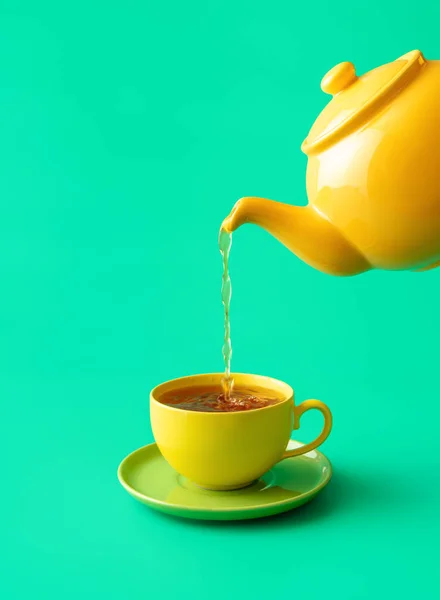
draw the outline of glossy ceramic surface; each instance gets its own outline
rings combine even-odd
[[[331,430],[332,418],[329,408],[318,400],[308,400],[297,406],[294,405],[294,393],[291,387],[285,383],[269,377],[244,374],[232,374],[237,387],[268,389],[281,399],[279,403],[260,409],[237,412],[202,412],[186,411],[163,404],[159,401],[162,394],[171,390],[180,390],[186,387],[217,385],[220,391],[223,372],[179,378],[159,385],[151,392],[150,403],[151,425],[156,442],[163,456],[176,471],[201,487],[214,490],[229,490],[247,486],[266,472],[278,461],[307,452],[315,448],[327,438]],[[324,415],[324,425],[321,434],[312,442],[301,447],[286,451],[292,429],[299,429],[301,415],[309,409],[318,409]]]
[[[233,491],[212,491],[199,488],[172,469],[162,456],[156,444],[151,444],[135,451],[123,460],[118,470],[118,478],[125,489],[137,500],[159,511],[182,517],[209,520],[234,520],[264,517],[291,510],[309,501],[326,486],[331,477],[332,469],[329,461],[321,452],[313,451],[298,457],[289,459],[277,464],[257,481],[248,487]],[[289,451],[301,450],[302,446],[299,442],[289,441]]]
[[[417,49],[401,57],[397,60],[358,77],[352,64],[347,62],[337,65],[323,78],[322,89],[334,97],[318,117],[302,147],[309,157],[306,180],[309,203],[307,207],[296,207],[256,198],[245,198],[239,201],[222,226],[232,231],[247,221],[264,227],[308,264],[325,272],[336,275],[353,275],[375,268],[390,270],[424,270],[438,266],[440,255],[440,146],[438,138],[440,127],[440,61],[427,61]]]

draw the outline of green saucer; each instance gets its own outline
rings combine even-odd
[[[123,487],[137,500],[159,511],[181,517],[209,520],[235,520],[265,517],[293,509],[311,500],[324,488],[331,478],[332,470],[330,461],[321,453],[315,450],[301,456],[281,461],[252,485],[240,490],[221,492],[201,489],[174,471],[163,458],[155,443],[134,451],[121,462],[118,471],[118,478]],[[291,440],[288,445],[289,449],[301,446],[299,442]]]

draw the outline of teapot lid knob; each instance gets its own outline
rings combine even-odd
[[[321,89],[326,93],[334,96],[344,89],[351,85],[357,78],[354,65],[350,62],[342,62],[331,69],[324,77],[321,82]]]

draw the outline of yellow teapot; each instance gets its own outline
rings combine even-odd
[[[324,272],[335,275],[354,275],[374,268],[390,270],[426,270],[440,265],[440,61],[427,61],[419,50],[415,50],[390,63],[377,68],[361,76],[357,76],[353,64],[345,61],[331,69],[322,80],[321,89],[333,97],[315,121],[302,147],[308,158],[306,181],[309,204],[303,208],[260,198],[250,197],[240,199],[221,227],[231,232],[244,223],[253,223],[264,228],[308,264]]]

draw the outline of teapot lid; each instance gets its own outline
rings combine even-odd
[[[394,96],[414,78],[426,62],[422,54],[418,49],[404,55],[395,61],[384,65],[372,70],[361,76],[356,75],[354,65],[350,62],[342,62],[331,69],[323,78],[321,84],[321,89],[334,97],[317,118],[301,148],[308,155],[313,154],[327,148],[338,139],[355,130],[381,108],[391,101]]]

